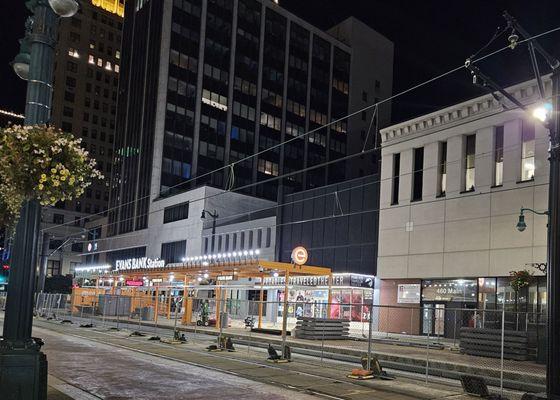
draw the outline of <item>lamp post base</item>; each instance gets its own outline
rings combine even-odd
[[[27,343],[4,340],[0,340],[0,393],[2,393],[2,399],[9,400],[19,400],[23,399],[36,400],[47,400],[47,362],[46,355],[40,351],[40,343],[33,341]]]

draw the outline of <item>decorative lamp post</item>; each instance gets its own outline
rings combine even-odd
[[[16,228],[4,322],[3,336],[0,342],[0,393],[8,395],[8,399],[46,399],[47,385],[47,365],[46,356],[39,350],[43,343],[40,339],[31,337],[35,280],[36,275],[41,206],[38,200],[32,199],[24,201]],[[15,58],[12,66],[17,75],[28,82],[27,87],[25,118],[25,125],[46,124],[50,120],[52,93],[52,80],[54,65],[54,50],[56,42],[57,14],[64,17],[72,17],[78,10],[78,3],[73,0],[30,0],[25,5],[34,14],[26,20],[26,36],[21,42],[20,52]]]

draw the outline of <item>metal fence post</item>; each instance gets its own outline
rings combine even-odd
[[[372,319],[373,313],[373,303],[370,307],[370,311],[369,315],[370,315],[369,321],[368,334],[368,341],[367,360],[367,364],[368,370],[371,370],[371,353],[372,339],[373,321],[373,317]]]
[[[500,395],[503,396],[503,387],[504,365],[504,352],[505,330],[505,307],[502,307],[502,316],[501,337],[501,356],[500,377]]]

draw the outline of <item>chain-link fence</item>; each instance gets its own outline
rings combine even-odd
[[[459,381],[464,375],[480,377],[496,392],[506,391],[512,399],[511,391],[526,392],[541,392],[545,389],[546,327],[546,316],[540,314],[466,308],[448,308],[435,304],[424,304],[420,307],[405,307],[327,303],[268,301],[255,301],[209,297],[185,297],[168,292],[156,294],[152,292],[127,296],[107,294],[101,289],[90,289],[74,295],[52,294],[39,294],[36,300],[36,314],[45,318],[72,322],[76,324],[142,332],[162,338],[178,338],[174,333],[177,329],[189,337],[195,337],[219,344],[218,337],[230,336],[237,345],[247,346],[247,351],[265,352],[270,343],[280,352],[284,343],[290,347],[293,360],[302,363],[329,363],[329,368],[340,369],[341,374],[349,371],[349,363],[359,366],[363,357],[369,355],[370,360],[378,360],[382,368],[391,375],[405,374],[427,382],[451,382],[458,392],[462,391]]]

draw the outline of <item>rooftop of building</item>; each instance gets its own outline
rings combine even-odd
[[[503,105],[491,94],[487,94],[420,116],[388,127],[380,130],[383,147],[424,135],[447,129],[506,111]],[[516,84],[504,89],[523,104],[528,106],[539,101],[539,93],[536,78]],[[543,79],[546,97],[550,98],[552,89],[550,75],[545,75]],[[516,108],[513,104],[508,110],[515,110]],[[506,99],[507,104],[511,103]]]

